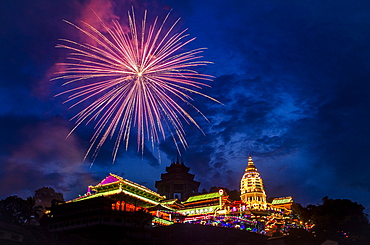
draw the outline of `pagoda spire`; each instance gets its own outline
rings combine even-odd
[[[245,170],[245,172],[241,180],[241,200],[251,209],[263,210],[267,207],[265,190],[264,189],[263,181],[255,165],[251,156],[249,154],[248,160],[248,164]]]
[[[249,155],[248,160],[248,164],[245,170],[246,171],[250,172],[255,171],[257,171],[257,169],[254,164],[252,157],[252,156]]]
[[[178,152],[175,160],[173,160],[174,165],[175,164],[183,164],[183,160],[180,154]]]

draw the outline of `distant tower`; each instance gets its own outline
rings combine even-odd
[[[165,195],[167,199],[173,199],[178,198],[181,202],[192,196],[197,194],[200,183],[194,180],[194,174],[189,173],[190,168],[185,166],[183,162],[180,163],[178,159],[176,162],[172,162],[170,166],[165,168],[167,173],[161,174],[161,180],[155,182],[155,187],[157,188],[157,192],[161,194],[161,195]]]
[[[246,167],[245,172],[241,180],[241,200],[251,209],[263,210],[267,208],[266,196],[262,179],[254,164],[251,156],[249,156],[248,161],[248,166]]]

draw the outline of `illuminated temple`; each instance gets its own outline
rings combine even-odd
[[[293,197],[274,198],[271,203],[266,201],[266,196],[262,179],[251,157],[249,157],[245,171],[241,179],[240,192],[241,200],[232,200],[223,188],[213,193],[196,194],[200,183],[194,180],[194,175],[189,173],[190,168],[186,167],[183,163],[175,162],[166,168],[167,173],[161,175],[162,180],[156,182],[157,192],[151,190],[146,187],[123,178],[114,174],[110,174],[99,183],[88,187],[86,194],[70,201],[63,203],[55,203],[50,209],[51,221],[49,225],[49,231],[63,231],[96,226],[123,227],[128,230],[136,227],[147,228],[154,226],[167,226],[176,223],[190,223],[241,229],[269,235],[275,232],[285,233],[291,227],[299,226],[300,219],[293,211]]]
[[[248,164],[245,170],[245,172],[241,180],[241,185],[240,189],[241,193],[241,200],[246,204],[249,209],[253,209],[264,210],[267,208],[266,196],[264,188],[263,181],[260,175],[255,166],[251,156],[249,156],[248,160]]]

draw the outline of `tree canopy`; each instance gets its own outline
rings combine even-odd
[[[21,224],[25,224],[28,220],[28,210],[26,205],[26,201],[21,198],[17,196],[10,196],[2,200],[0,200],[0,220],[8,223]]]
[[[17,196],[10,196],[0,201],[0,221],[6,222],[8,223],[28,225],[33,224],[37,224],[39,219],[43,214],[46,207],[51,207],[51,201],[55,199],[57,200],[64,201],[63,194],[55,192],[54,188],[48,187],[43,187],[35,191],[35,195],[26,198],[25,200]]]
[[[368,234],[370,233],[370,225],[367,216],[364,212],[364,207],[356,202],[353,202],[347,199],[331,199],[327,197],[322,198],[323,203],[320,205],[309,205],[305,208],[298,204],[294,206],[301,218],[303,222],[311,222],[315,224],[312,231],[318,237],[331,239],[342,242],[339,244],[370,244],[370,238]]]
[[[54,200],[64,201],[64,198],[62,193],[59,193],[55,191],[52,187],[43,187],[35,191],[35,195],[34,195],[36,203],[36,205],[40,205],[43,207],[44,211],[46,207],[50,207],[51,205],[51,201]]]

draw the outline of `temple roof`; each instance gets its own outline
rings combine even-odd
[[[198,195],[189,197],[184,203],[186,203],[198,201],[212,199],[220,197],[220,196],[219,192],[212,192],[214,193],[210,193]]]
[[[110,174],[109,176],[108,176],[95,186],[99,186],[112,183],[120,181],[121,181],[125,180],[121,177],[117,175],[115,175],[111,173]]]
[[[176,210],[167,206],[159,204],[158,205],[148,208],[148,211],[167,211],[176,212]]]
[[[275,204],[289,204],[293,202],[293,198],[290,196],[286,197],[274,198],[272,202],[273,206]]]
[[[170,166],[165,168],[168,173],[175,172],[188,173],[190,169],[189,167],[185,166],[183,162],[179,162],[178,161],[176,162],[172,162]]]
[[[164,200],[166,198],[144,186],[140,185],[136,183],[123,178],[117,175],[110,173],[108,176],[95,186],[89,186],[87,194],[81,197],[72,200],[73,202],[97,197],[100,196],[107,196],[116,195],[121,193],[138,199],[151,204],[158,205],[160,201]]]
[[[189,172],[190,168],[185,166],[183,162],[177,162],[172,162],[170,166],[165,168],[167,173],[162,173],[161,176],[161,180],[155,182],[156,189],[161,183],[166,183],[176,181],[192,183],[192,185],[196,185],[198,189],[200,182],[194,180],[195,175],[190,173]]]
[[[153,191],[146,187],[131,181],[127,179],[125,179],[117,175],[110,173],[110,175],[103,180],[98,184],[95,186],[90,186],[88,187],[92,190],[97,190],[99,187],[114,184],[112,183],[120,182],[132,187],[151,194],[153,195],[160,196],[159,194]]]
[[[177,199],[166,199],[168,200],[164,200],[160,203],[163,204],[168,205],[177,203],[180,201]]]

